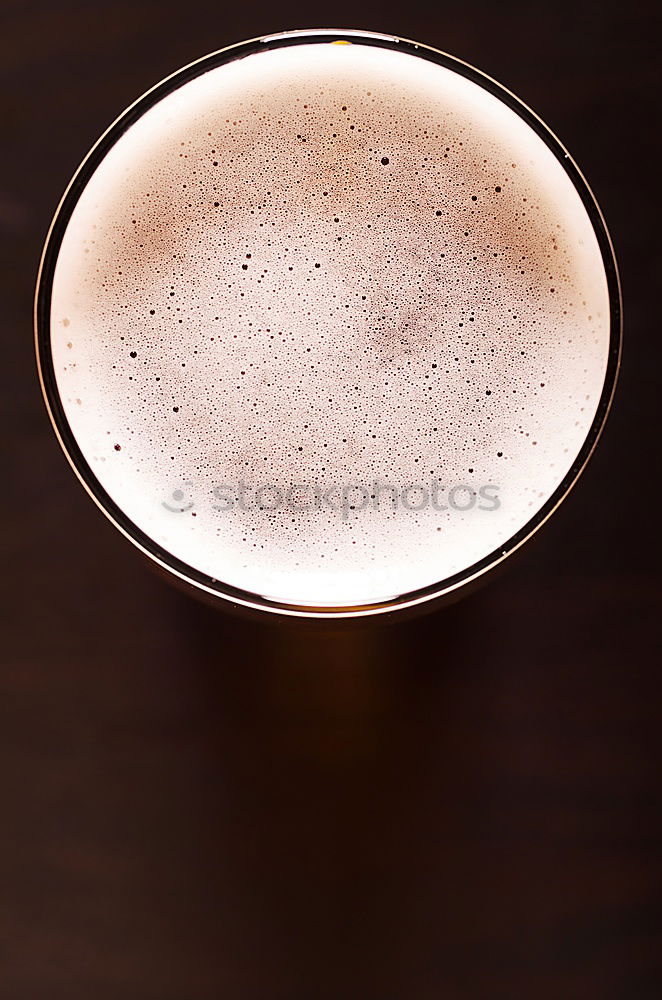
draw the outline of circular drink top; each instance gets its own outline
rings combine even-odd
[[[540,123],[499,87],[458,62],[422,48],[361,34],[307,34],[249,44],[204,60],[161,85],[121,119],[85,163],[56,220],[42,277],[42,367],[61,436],[81,476],[115,522],[154,557],[190,580],[248,602],[304,608],[357,608],[433,594],[491,564],[535,527],[571,484],[597,435],[613,382],[615,272],[599,215],[574,166]]]

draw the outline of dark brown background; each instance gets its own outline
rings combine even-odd
[[[549,5],[345,3],[316,11],[302,5],[151,0],[4,2],[0,35],[2,367],[5,439],[0,716],[0,984],[1,1000],[530,1000],[652,1000],[662,995],[662,811],[660,805],[661,723],[659,537],[651,536],[661,503],[656,483],[660,345],[659,323],[660,241],[652,223],[659,195],[659,23],[642,3]],[[575,494],[501,579],[454,608],[412,622],[322,633],[267,621],[247,624],[201,606],[155,578],[81,491],[57,446],[40,399],[32,355],[31,300],[40,247],[57,200],[81,157],[116,114],[159,78],[208,51],[259,33],[317,24],[374,28],[419,39],[460,56],[498,78],[534,107],[567,144],[589,178],[612,230],[625,284],[626,350],[619,392],[603,441]]]

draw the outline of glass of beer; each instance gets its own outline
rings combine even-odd
[[[565,149],[533,112],[497,83],[456,58],[410,41],[370,32],[326,29],[268,36],[215,52],[173,74],[137,101],[106,131],[76,172],[51,224],[40,269],[35,318],[40,377],[53,426],[74,471],[100,509],[135,546],[173,577],[223,603],[303,617],[358,617],[450,598],[482,578],[531,537],[570,491],[594,448],[611,402],[620,355],[621,317],[617,270],[606,226],[587,184]]]

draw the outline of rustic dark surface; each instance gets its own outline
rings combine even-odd
[[[344,3],[317,11],[291,3],[221,5],[209,2],[4,0],[0,13],[2,398],[5,447],[0,695],[0,997],[4,1000],[576,1000],[656,1000],[662,993],[662,704],[657,466],[660,386],[659,286],[662,268],[654,216],[659,195],[659,22],[642,3],[403,5]],[[31,302],[39,252],[55,204],[80,158],[117,113],[158,79],[209,50],[261,33],[319,23],[375,28],[419,39],[459,55],[502,81],[536,109],[572,151],[595,190],[613,234],[625,284],[626,349],[620,386],[604,439],[574,495],[501,579],[459,605],[415,621],[346,632],[237,621],[181,595],[153,576],[83,493],[58,449],[40,398],[32,355]]]

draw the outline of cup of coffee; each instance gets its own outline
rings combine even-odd
[[[144,95],[109,128],[79,167],[57,211],[44,248],[36,299],[37,352],[44,395],[56,433],[76,474],[107,517],[148,557],[181,581],[224,602],[297,616],[358,617],[451,597],[498,565],[538,529],[571,489],[595,446],[612,398],[620,355],[621,313],[616,263],[603,219],[583,177],[560,143],[528,107],[491,79],[450,55],[390,36],[356,31],[294,31],[236,45],[187,66]]]

